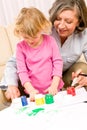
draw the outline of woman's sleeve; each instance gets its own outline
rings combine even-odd
[[[9,85],[18,86],[18,82],[19,76],[18,78],[17,69],[16,60],[15,53],[8,61],[6,65],[4,73],[4,77],[3,77],[5,80],[7,85]]]

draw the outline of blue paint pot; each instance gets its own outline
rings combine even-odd
[[[23,106],[24,106],[28,105],[28,102],[26,96],[21,96],[22,107]]]

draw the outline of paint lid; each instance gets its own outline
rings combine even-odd
[[[53,95],[49,94],[46,94],[45,97],[45,103],[48,104],[54,103]]]
[[[43,98],[45,96],[42,94],[36,94],[35,97],[35,99]]]

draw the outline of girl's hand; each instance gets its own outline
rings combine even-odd
[[[39,91],[35,89],[32,89],[34,90],[29,93],[30,95],[30,101],[33,102],[35,101],[35,95],[39,93]]]
[[[35,101],[35,95],[39,93],[39,91],[33,87],[31,83],[30,82],[26,82],[24,85],[25,90],[30,96],[30,101]]]
[[[58,92],[58,86],[60,81],[60,77],[56,76],[54,76],[51,84],[50,87],[49,87],[43,92],[48,93],[53,95],[53,96],[57,94]]]
[[[52,86],[48,88],[43,92],[48,93],[53,95],[53,96],[57,94],[58,93],[58,89],[55,87]]]

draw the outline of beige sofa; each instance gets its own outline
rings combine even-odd
[[[14,25],[12,24],[5,27],[1,26],[0,27],[0,81],[4,73],[4,69],[6,64],[9,59],[13,54],[16,48],[16,44],[19,40],[15,35],[14,37],[13,28],[14,30]],[[10,102],[7,101],[4,95],[4,90],[3,92],[0,88],[0,111],[6,108]]]
[[[16,43],[17,43],[19,39],[15,36],[14,35],[13,31],[14,25],[12,24],[5,27],[1,26],[0,27],[0,81],[3,75],[4,70],[6,63],[11,56],[12,56],[14,52],[16,47]]]

